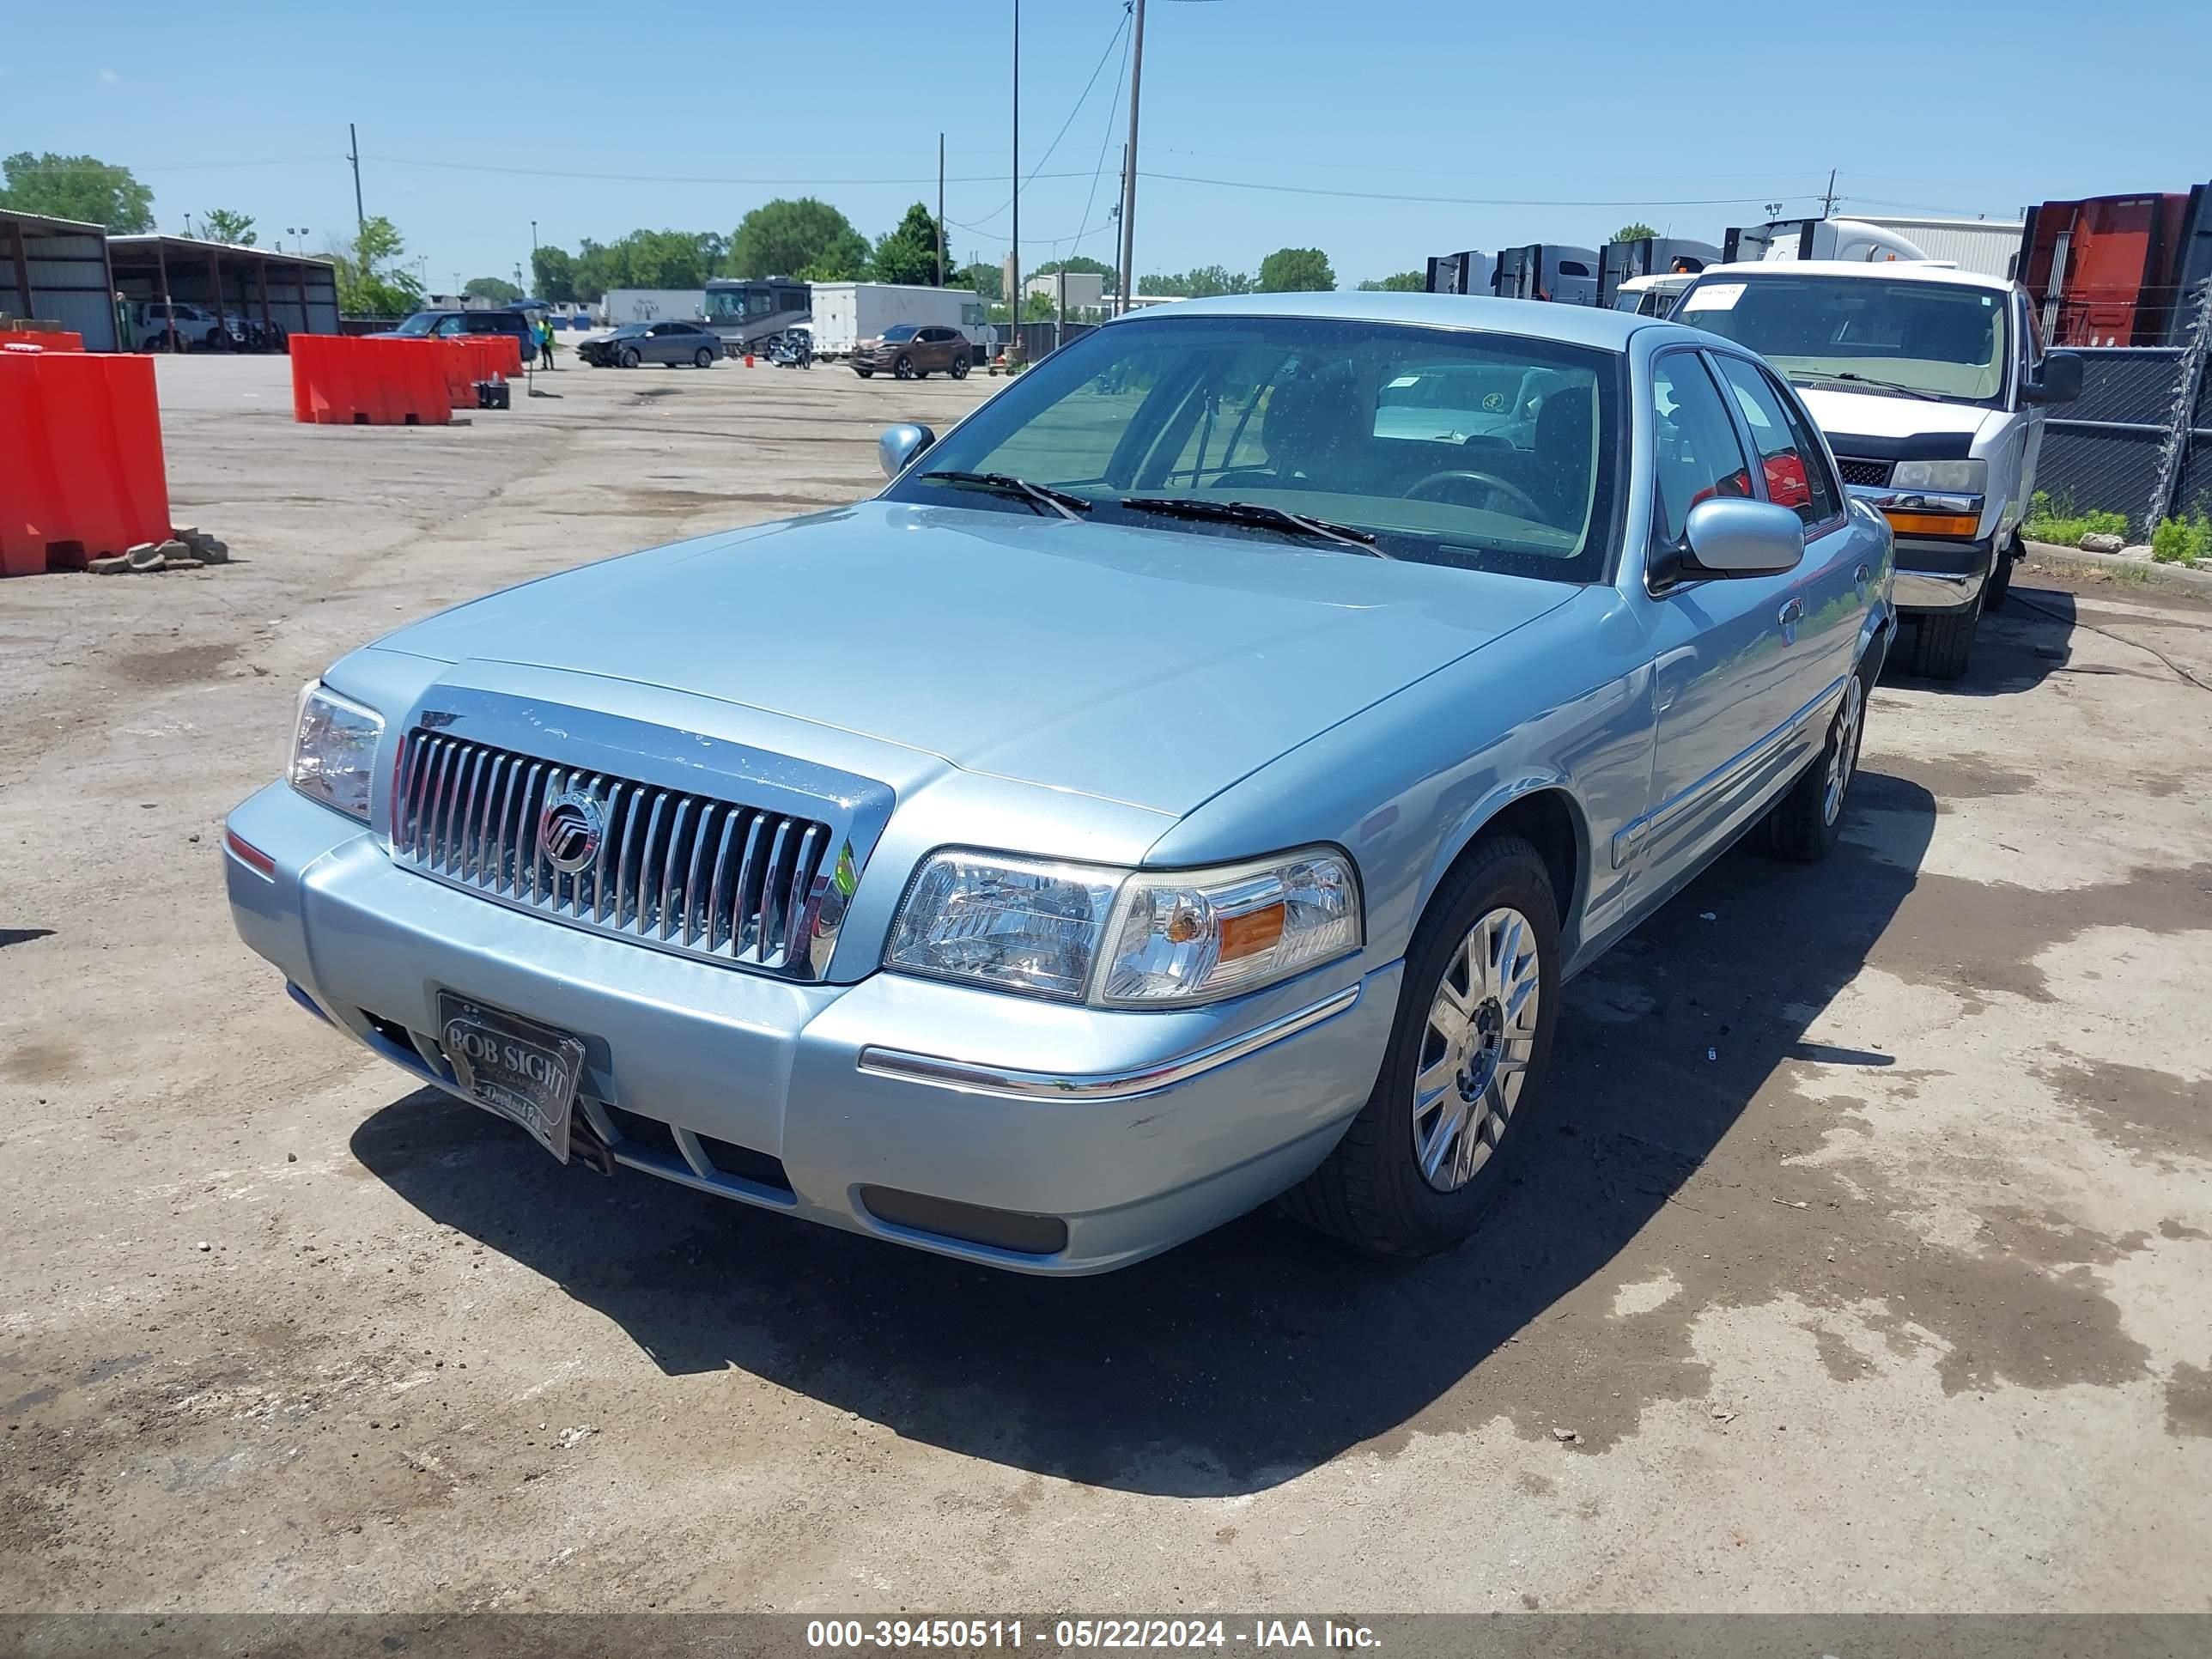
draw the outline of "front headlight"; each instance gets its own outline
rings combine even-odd
[[[304,795],[364,823],[368,822],[373,771],[384,722],[377,713],[337,695],[319,682],[311,682],[301,693],[288,779]]]
[[[1924,490],[1950,493],[1983,493],[1987,483],[1987,462],[1983,459],[1938,461],[1900,461],[1895,465],[1891,476],[1891,488],[1899,490]]]
[[[1364,927],[1357,882],[1346,854],[1319,847],[1228,866],[1174,872],[1133,872],[969,852],[939,852],[922,866],[894,923],[884,960],[889,968],[1107,1007],[1188,1006],[1256,989],[1362,945]]]

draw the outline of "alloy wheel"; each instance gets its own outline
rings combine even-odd
[[[1413,1147],[1417,1166],[1431,1188],[1449,1193],[1465,1186],[1490,1159],[1502,1139],[1525,1085],[1538,1030],[1540,965],[1534,931],[1521,911],[1502,905],[1478,919],[1451,956],[1431,998],[1413,1084]]]
[[[1855,673],[1847,681],[1843,703],[1836,717],[1827,762],[1822,803],[1823,823],[1832,825],[1838,818],[1855,769],[1863,720],[1863,693],[1860,679]]]

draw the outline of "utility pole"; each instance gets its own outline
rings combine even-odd
[[[357,134],[355,124],[349,122],[349,130],[350,148],[349,152],[356,202],[357,233],[365,235],[365,213],[363,209],[360,171]]]
[[[1020,0],[1013,0],[1012,68],[1012,193],[1006,300],[1009,307],[1010,339],[1016,343],[1015,358],[1019,356],[1020,326],[1024,297],[1019,249],[1019,21]]]
[[[940,131],[939,181],[936,228],[937,272],[936,276],[937,285],[941,288],[945,285],[945,134]]]
[[[1826,193],[1823,198],[1823,219],[1832,216],[1836,198],[1835,185],[1836,179],[1836,169],[1832,168]]]
[[[1120,309],[1124,313],[1131,309],[1133,293],[1133,225],[1138,163],[1138,134],[1146,0],[1133,0],[1133,30],[1131,67],[1128,136],[1125,155],[1121,223]]]

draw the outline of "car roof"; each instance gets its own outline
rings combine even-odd
[[[1108,326],[1133,326],[1185,315],[1332,319],[1509,334],[1618,351],[1626,350],[1631,337],[1640,329],[1655,326],[1655,319],[1596,307],[1515,299],[1412,292],[1347,291],[1344,292],[1249,295],[1186,301],[1145,308],[1111,320]]]
[[[1800,260],[1793,259],[1708,264],[1698,277],[1803,275],[1872,279],[1908,279],[2007,292],[2014,285],[2010,279],[1959,269],[1944,262],[1895,260],[1877,262],[1849,260]]]

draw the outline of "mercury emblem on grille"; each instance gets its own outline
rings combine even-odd
[[[605,827],[604,810],[596,798],[579,791],[567,791],[550,799],[541,811],[538,825],[538,845],[555,871],[574,874],[589,866],[600,848]]]

